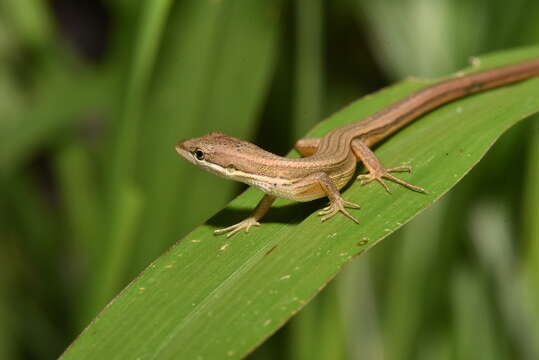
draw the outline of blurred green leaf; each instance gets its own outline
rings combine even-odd
[[[45,2],[38,0],[3,0],[0,6],[0,10],[6,11],[7,17],[12,23],[22,40],[33,46],[42,47],[46,46],[53,34],[53,25]]]
[[[412,358],[418,336],[427,321],[424,317],[429,313],[428,304],[433,304],[427,299],[432,289],[431,284],[436,280],[433,275],[439,262],[441,234],[437,233],[440,229],[440,224],[444,217],[447,204],[441,201],[419,216],[399,233],[398,241],[391,260],[385,266],[389,273],[383,308],[385,312],[383,320],[383,331],[386,341],[385,352],[388,359],[407,359]]]
[[[19,118],[23,110],[24,104],[24,100],[22,95],[16,85],[11,72],[8,66],[4,66],[0,62],[0,132],[5,133],[11,132],[15,124],[14,119]]]
[[[539,189],[539,128],[538,124],[534,124],[527,163],[526,187],[523,211],[523,222],[525,254],[524,259],[524,266],[525,274],[529,282],[536,308],[536,312],[539,312],[539,220]]]
[[[308,301],[353,257],[370,248],[445,193],[475,165],[499,136],[514,124],[539,110],[539,77],[520,83],[461,99],[434,111],[402,130],[378,148],[377,155],[389,166],[410,162],[417,171],[409,180],[428,189],[429,195],[420,195],[396,186],[392,196],[385,194],[379,186],[360,187],[356,183],[344,192],[345,199],[366,204],[358,215],[362,222],[359,226],[342,216],[322,224],[313,212],[321,204],[293,205],[286,201],[278,201],[262,228],[228,239],[213,237],[212,230],[245,215],[260,196],[251,189],[231,203],[230,207],[204,225],[196,229],[152,264],[107,307],[65,353],[63,358],[173,358],[180,354],[186,358],[241,358],[271,334]],[[406,81],[354,103],[320,124],[309,136],[319,136],[336,127],[365,117],[427,85],[433,81]],[[539,48],[529,48],[481,58],[481,66],[470,69],[476,71],[539,56]]]
[[[393,78],[400,78],[411,74],[417,76],[432,76],[458,68],[460,64],[455,63],[455,59],[462,61],[462,57],[451,56],[456,50],[464,48],[467,57],[471,53],[477,53],[478,48],[469,45],[480,43],[484,36],[483,13],[488,5],[475,1],[456,1],[446,0],[436,1],[420,0],[398,1],[381,1],[355,0],[357,7],[356,12],[359,20],[369,25],[370,33],[368,39],[373,46],[373,53],[386,72]],[[466,37],[457,36],[461,31],[466,34]],[[462,21],[462,17],[471,17],[466,21]]]
[[[455,330],[455,359],[483,359],[487,360],[506,359],[508,358],[504,351],[506,343],[495,337],[492,306],[488,301],[486,289],[482,280],[477,274],[467,269],[461,269],[454,275],[453,284],[453,298]]]
[[[340,275],[341,279],[341,289],[340,294],[343,313],[342,317],[345,329],[345,342],[347,346],[347,358],[352,359],[367,359],[380,360],[385,359],[384,343],[382,337],[381,326],[379,316],[381,305],[375,289],[372,259],[374,252],[370,252],[362,256],[361,261],[354,261],[349,264]]]
[[[58,228],[58,220],[53,213],[49,211],[46,197],[40,192],[40,188],[35,179],[25,174],[18,174],[12,179],[0,179],[2,187],[1,195],[10,210],[9,217],[11,221],[18,225],[17,228],[22,234],[26,241],[24,243],[33,260],[33,264],[51,270],[54,262],[54,255],[58,250],[58,240],[56,236]]]
[[[16,319],[10,306],[13,300],[13,295],[10,290],[14,284],[11,266],[13,265],[9,259],[8,255],[12,255],[9,250],[8,236],[3,223],[1,223],[3,230],[0,234],[0,238],[4,241],[0,245],[0,326],[0,358],[5,359],[10,359],[14,358],[17,331],[14,328],[16,323]]]
[[[103,200],[97,190],[96,177],[92,168],[90,156],[83,146],[76,144],[69,144],[62,148],[56,159],[56,169],[58,176],[58,181],[59,185],[62,190],[62,197],[65,216],[68,221],[73,240],[72,246],[82,253],[88,256],[92,264],[99,255],[94,239],[99,235],[98,228],[101,223],[99,216],[98,204]]]
[[[0,133],[0,173],[9,174],[14,172],[25,163],[40,146],[51,145],[65,128],[73,125],[86,111],[105,108],[114,98],[111,94],[115,89],[108,74],[98,74],[88,69],[77,69],[72,72],[66,70],[62,67],[68,64],[52,62],[39,75],[34,89],[29,96],[31,100],[24,101],[24,111],[19,112],[20,117],[8,120],[12,123],[6,127],[7,131]],[[75,76],[79,80],[76,82],[72,81]]]
[[[500,315],[507,331],[506,339],[511,341],[515,348],[515,352],[519,354],[519,358],[526,359],[535,359],[539,357],[539,344],[534,340],[539,338],[539,326],[535,320],[539,314],[533,308],[533,297],[523,285],[525,285],[525,278],[516,261],[516,246],[509,224],[505,219],[509,218],[508,214],[512,209],[499,202],[489,201],[476,201],[472,210],[471,223],[471,239],[478,255],[478,259],[493,283]],[[532,259],[534,253],[529,252]]]
[[[135,187],[124,185],[115,196],[118,215],[115,224],[110,230],[109,237],[112,241],[101,255],[105,259],[94,267],[95,275],[92,279],[94,282],[89,285],[87,298],[85,299],[81,321],[87,321],[107,300],[111,294],[123,281],[126,263],[128,262],[132,249],[132,240],[136,235],[137,224],[140,219],[140,215],[143,201],[139,192]]]
[[[289,329],[291,337],[289,358],[296,360],[331,360],[346,359],[343,329],[341,319],[342,315],[339,302],[338,291],[339,289],[338,282],[334,281],[324,291],[306,306],[298,316],[294,317],[290,323]]]
[[[156,0],[145,4],[140,14],[139,31],[135,39],[136,46],[133,51],[133,58],[127,77],[127,84],[119,119],[114,124],[111,149],[107,164],[107,208],[108,214],[105,226],[107,230],[101,236],[105,238],[101,243],[102,259],[91,279],[84,312],[89,319],[100,309],[121,286],[133,243],[137,222],[140,215],[142,196],[137,186],[133,184],[132,178],[136,162],[136,151],[141,113],[144,106],[143,101],[145,97],[171,4],[171,0]]]
[[[297,44],[295,58],[295,109],[294,135],[297,139],[302,136],[317,123],[322,116],[324,107],[323,101],[324,77],[323,54],[323,2],[320,0],[296,0],[295,5],[297,17],[297,22],[295,30]]]

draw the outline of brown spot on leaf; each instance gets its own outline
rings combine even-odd
[[[268,255],[278,247],[277,243],[276,245],[275,245],[268,250],[264,255],[265,256],[267,256]]]

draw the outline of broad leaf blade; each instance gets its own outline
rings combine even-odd
[[[212,230],[240,218],[253,208],[261,194],[253,190],[245,192],[208,223],[196,229],[152,264],[107,307],[65,353],[64,358],[183,358],[240,358],[244,356],[283,324],[319,291],[350,259],[371,247],[432,203],[453,186],[475,165],[499,136],[512,125],[539,110],[539,78],[462,99],[430,113],[398,133],[375,151],[388,167],[409,162],[416,171],[406,180],[428,189],[429,194],[421,195],[394,185],[392,195],[387,195],[380,186],[353,184],[343,192],[346,199],[363,204],[363,208],[355,213],[361,222],[359,226],[340,215],[322,225],[314,212],[324,201],[295,205],[282,201],[277,202],[262,227],[226,240],[212,236]],[[406,81],[352,104],[319,125],[309,136],[319,136],[338,126],[358,120],[429,84],[431,82]],[[539,47],[500,54],[484,59],[481,67],[471,71],[512,63],[539,56]]]

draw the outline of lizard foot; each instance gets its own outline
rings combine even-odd
[[[253,217],[248,217],[242,221],[238,223],[222,229],[215,230],[213,234],[218,235],[226,233],[226,238],[229,238],[244,229],[247,234],[252,226],[260,226],[260,223]]]
[[[346,217],[350,218],[354,222],[358,223],[360,222],[345,209],[346,207],[353,208],[360,208],[360,205],[350,202],[346,201],[340,197],[330,202],[330,205],[324,208],[320,211],[318,213],[319,216],[322,216],[321,221],[323,222],[329,219],[339,212],[342,212]]]
[[[360,175],[356,178],[360,181],[361,185],[367,184],[375,180],[381,184],[389,194],[391,191],[384,179],[387,179],[393,181],[410,189],[417,192],[426,193],[426,190],[422,188],[408,183],[391,174],[391,172],[407,172],[411,173],[412,169],[410,165],[403,165],[387,169],[383,168],[377,169],[376,171],[365,174]]]

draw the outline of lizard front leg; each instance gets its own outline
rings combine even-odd
[[[329,219],[339,212],[343,213],[347,217],[358,224],[359,221],[345,209],[348,208],[359,208],[359,205],[345,200],[342,197],[338,189],[328,175],[323,172],[318,172],[310,175],[297,184],[298,187],[303,187],[309,192],[311,188],[313,192],[319,193],[321,188],[328,198],[330,202],[328,206],[319,211],[317,215],[322,216],[321,221],[325,221]]]
[[[351,147],[353,152],[357,159],[363,163],[368,170],[368,174],[363,174],[356,177],[360,181],[362,185],[367,184],[375,180],[381,184],[389,194],[391,193],[390,189],[384,179],[387,179],[395,182],[417,192],[426,193],[426,190],[420,187],[408,183],[391,174],[391,172],[411,172],[412,170],[411,166],[405,165],[389,168],[385,168],[370,148],[359,139],[352,140]]]

